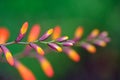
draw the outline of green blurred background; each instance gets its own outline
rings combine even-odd
[[[120,35],[120,0],[0,0],[0,26],[3,27],[7,27],[10,31],[11,35],[9,41],[11,41],[15,39],[18,34],[19,30],[24,22],[27,21],[29,22],[29,31],[31,26],[37,23],[41,25],[41,30],[42,28],[41,34],[45,32],[47,29],[55,27],[57,25],[61,26],[62,30],[62,35],[66,35],[70,36],[71,39],[75,30],[78,26],[83,26],[84,28],[84,36],[82,37],[86,37],[93,29],[97,28],[101,31],[105,30],[109,32],[109,36],[111,37],[111,42],[104,48],[97,47],[97,53],[94,55],[89,54],[88,52],[80,48],[76,48],[76,52],[77,50],[81,56],[81,60],[78,64],[72,61],[64,54],[59,54],[55,52],[49,53],[51,54],[46,55],[46,58],[50,61],[53,66],[55,73],[54,77],[52,78],[47,78],[44,74],[37,60],[28,58],[21,59],[20,61],[24,64],[31,69],[37,78],[37,80],[120,80],[120,62],[119,64],[120,58],[120,53],[119,49],[120,41],[119,43]],[[0,80],[21,80],[21,78],[18,73],[17,70],[7,64],[3,63],[0,63]],[[12,46],[8,46],[8,47],[12,53],[12,54],[16,54],[25,48],[23,47],[25,46],[14,45],[10,45]],[[26,40],[27,36],[26,38],[23,40]]]

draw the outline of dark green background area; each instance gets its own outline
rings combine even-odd
[[[81,56],[81,60],[79,63],[75,63],[70,60],[65,54],[60,54],[56,52],[52,52],[52,53],[46,55],[46,58],[50,61],[53,66],[55,72],[55,76],[52,78],[47,78],[42,71],[38,62],[36,59],[25,58],[20,60],[24,64],[31,69],[37,78],[37,80],[119,80],[120,78],[120,62],[119,64],[120,58],[120,53],[119,49],[120,41],[119,43],[120,35],[120,1],[118,0],[0,0],[0,27],[7,27],[10,31],[11,35],[9,41],[11,41],[15,39],[18,34],[22,24],[26,21],[30,22],[29,23],[29,31],[32,26],[33,25],[37,23],[40,24],[42,31],[41,29],[41,34],[43,33],[50,28],[52,28],[56,26],[57,25],[61,26],[62,30],[62,35],[67,35],[71,38],[73,37],[75,29],[79,26],[83,26],[84,30],[84,39],[93,29],[97,28],[101,31],[105,30],[109,32],[109,36],[111,37],[111,42],[104,48],[97,47],[97,53],[94,55],[89,54],[88,52],[80,48],[75,48],[79,53]],[[0,80],[21,80],[21,78],[18,73],[17,70],[7,64],[3,63],[0,63]],[[25,46],[21,45],[10,45],[12,46],[8,46],[13,55],[23,50]],[[27,39],[27,34],[25,38],[23,41]]]

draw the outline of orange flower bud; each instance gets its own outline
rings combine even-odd
[[[75,32],[74,37],[75,40],[78,40],[82,37],[83,33],[83,28],[82,27],[78,27]]]
[[[53,69],[50,63],[49,62],[49,61],[42,57],[42,59],[39,59],[41,66],[45,74],[49,77],[53,77],[54,73]]]
[[[52,37],[53,41],[54,40],[60,37],[61,33],[61,29],[60,26],[56,26],[54,29]]]
[[[53,33],[53,29],[49,29],[47,32],[42,35],[39,39],[41,41],[45,40]]]
[[[70,48],[65,47],[63,50],[68,56],[69,58],[76,62],[80,61],[80,55],[74,50]]]
[[[62,52],[62,48],[61,47],[54,43],[48,43],[48,46],[54,50],[59,51],[57,52]]]
[[[14,64],[14,60],[11,53],[6,47],[7,46],[2,45],[0,46],[5,55],[7,61],[12,67]]]
[[[0,28],[0,44],[4,44],[8,39],[10,34],[7,28]]]
[[[99,34],[99,30],[98,29],[94,29],[88,37],[88,39],[92,39],[98,36]]]
[[[15,68],[17,69],[23,80],[36,80],[36,79],[31,70],[30,70],[21,63],[20,62],[15,60]]]
[[[41,55],[44,55],[44,50],[40,47],[37,45],[33,43],[28,44],[34,49],[35,49],[36,52]]]
[[[40,30],[40,26],[37,24],[33,26],[28,37],[28,42],[32,42],[36,40],[37,40],[37,39],[39,36]]]
[[[25,22],[22,26],[20,30],[19,34],[15,41],[18,42],[21,40],[22,40],[26,33],[28,28],[28,22]]]
[[[80,45],[89,52],[93,54],[96,52],[96,47],[94,45],[84,42]]]

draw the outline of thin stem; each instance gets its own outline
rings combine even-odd
[[[7,46],[7,45],[18,44],[27,45],[31,42],[20,42],[10,41],[12,42],[8,42],[4,44],[1,44]],[[31,43],[35,43],[39,42],[43,44],[47,44],[51,42],[54,42],[54,40],[48,41],[41,41],[37,40]]]
[[[11,41],[13,42],[9,42],[2,45],[9,45],[17,43],[15,41]]]
[[[17,44],[28,45],[30,43],[28,42],[17,42]]]

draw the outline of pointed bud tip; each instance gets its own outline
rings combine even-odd
[[[38,49],[36,49],[39,54],[43,56],[45,54],[42,48],[38,47],[36,48]]]
[[[47,33],[47,34],[51,35],[53,33],[53,29],[49,29]]]

